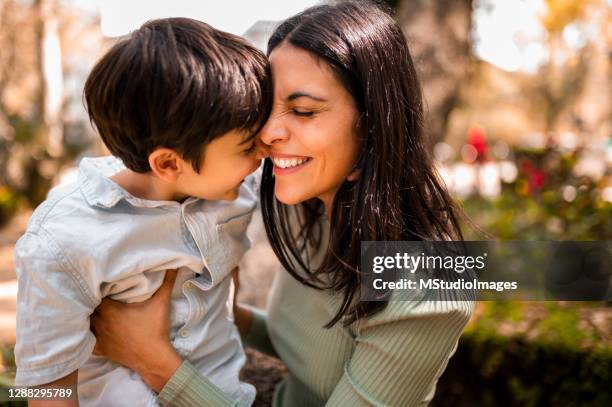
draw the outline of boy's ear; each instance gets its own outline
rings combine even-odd
[[[175,182],[183,171],[183,166],[184,162],[177,152],[168,148],[158,148],[151,153],[148,159],[152,172],[158,177],[167,182]]]

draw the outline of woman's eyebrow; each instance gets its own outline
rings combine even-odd
[[[308,93],[302,92],[293,92],[293,93],[289,95],[286,99],[288,100],[286,101],[292,101],[299,98],[304,97],[306,97],[312,99],[316,101],[325,102],[326,100],[322,98],[314,96]]]

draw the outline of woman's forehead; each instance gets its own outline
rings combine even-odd
[[[315,96],[324,100],[326,95],[342,87],[341,83],[337,80],[330,67],[323,61],[307,51],[289,44],[285,43],[275,49],[270,55],[270,60],[275,92],[282,93],[283,97],[288,98],[291,94],[303,93]]]

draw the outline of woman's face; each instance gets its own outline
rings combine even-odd
[[[357,127],[358,112],[353,99],[326,63],[304,50],[287,43],[282,43],[269,55],[274,86],[274,102],[271,116],[261,132],[261,141],[267,145],[274,166],[276,199],[286,204],[295,204],[316,197],[322,200],[328,211],[336,191],[353,170],[358,156],[359,146]]]

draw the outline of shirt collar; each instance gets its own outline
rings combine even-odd
[[[149,200],[135,197],[121,187],[109,178],[120,171],[126,168],[121,160],[113,156],[105,156],[107,157],[85,158],[82,159],[79,166],[79,184],[85,198],[90,206],[95,206],[103,208],[111,208],[115,206],[123,200],[135,207],[143,208],[170,207],[180,207],[181,203],[174,201],[161,201]],[[188,204],[197,199],[190,196],[183,204]]]

